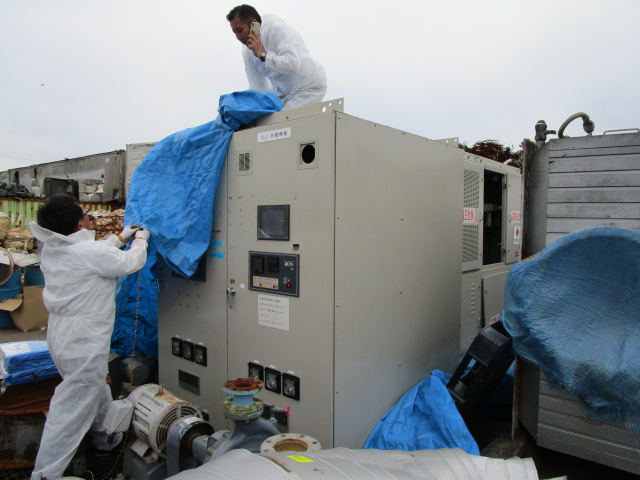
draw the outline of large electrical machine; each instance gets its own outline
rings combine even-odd
[[[483,327],[497,321],[503,307],[505,282],[512,265],[521,259],[521,249],[523,234],[523,194],[522,175],[519,168],[501,163],[468,153],[464,153],[464,174],[463,235],[460,347],[461,353],[465,352]]]
[[[592,135],[595,126],[586,113],[580,112],[569,117],[558,129],[558,138],[547,141],[547,135],[556,133],[549,130],[543,120],[536,124],[536,145],[529,141],[530,154],[526,161],[527,200],[526,255],[534,255],[566,234],[590,227],[614,227],[640,232],[640,129],[609,130],[600,135]],[[519,392],[518,417],[539,446],[638,474],[640,470],[640,456],[638,452],[638,435],[623,420],[611,421],[595,420],[586,416],[578,396],[564,389],[551,389],[542,371],[522,361],[519,376]],[[567,137],[563,135],[565,128],[581,117],[586,136]]]
[[[374,425],[404,393],[436,369],[452,372],[459,360],[463,234],[464,152],[458,148],[344,114],[341,99],[263,117],[254,125],[233,134],[216,196],[211,244],[198,272],[188,280],[160,267],[159,356],[160,382],[168,389],[200,407],[216,429],[228,428],[222,405],[226,397],[220,386],[230,378],[249,377],[265,381],[260,397],[265,403],[265,415],[276,419],[281,431],[300,432],[316,437],[324,447],[361,448]]]

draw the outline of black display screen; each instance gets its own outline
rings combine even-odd
[[[289,240],[289,205],[264,205],[258,206],[257,215],[257,238],[261,240]]]

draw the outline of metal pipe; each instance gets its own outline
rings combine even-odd
[[[558,138],[564,138],[563,132],[569,124],[574,120],[580,117],[583,119],[583,128],[587,135],[591,136],[595,128],[595,124],[590,120],[588,115],[582,112],[578,112],[570,116],[561,126],[558,131]]]

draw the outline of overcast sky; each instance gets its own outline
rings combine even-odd
[[[585,111],[596,124],[595,135],[607,130],[640,127],[640,0],[439,0],[400,1],[264,0],[252,2],[259,13],[275,13],[301,32],[313,55],[325,66],[329,87],[325,99],[345,98],[345,113],[434,139],[456,137],[468,144],[492,138],[517,149],[523,138],[534,138],[534,124],[542,118],[555,130],[572,114]],[[224,15],[237,3],[207,0],[0,0],[0,170],[121,149],[132,143],[156,142],[175,132],[216,119],[219,95],[248,88],[241,58],[241,45],[233,36]],[[584,135],[578,119],[565,132],[571,136]]]

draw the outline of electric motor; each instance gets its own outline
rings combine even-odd
[[[163,451],[165,447],[169,430],[172,424],[183,417],[192,416],[202,418],[202,413],[198,407],[184,400],[165,390],[162,386],[154,384],[146,384],[135,389],[128,397],[134,406],[132,425],[136,436],[147,443],[153,450],[159,453]]]

